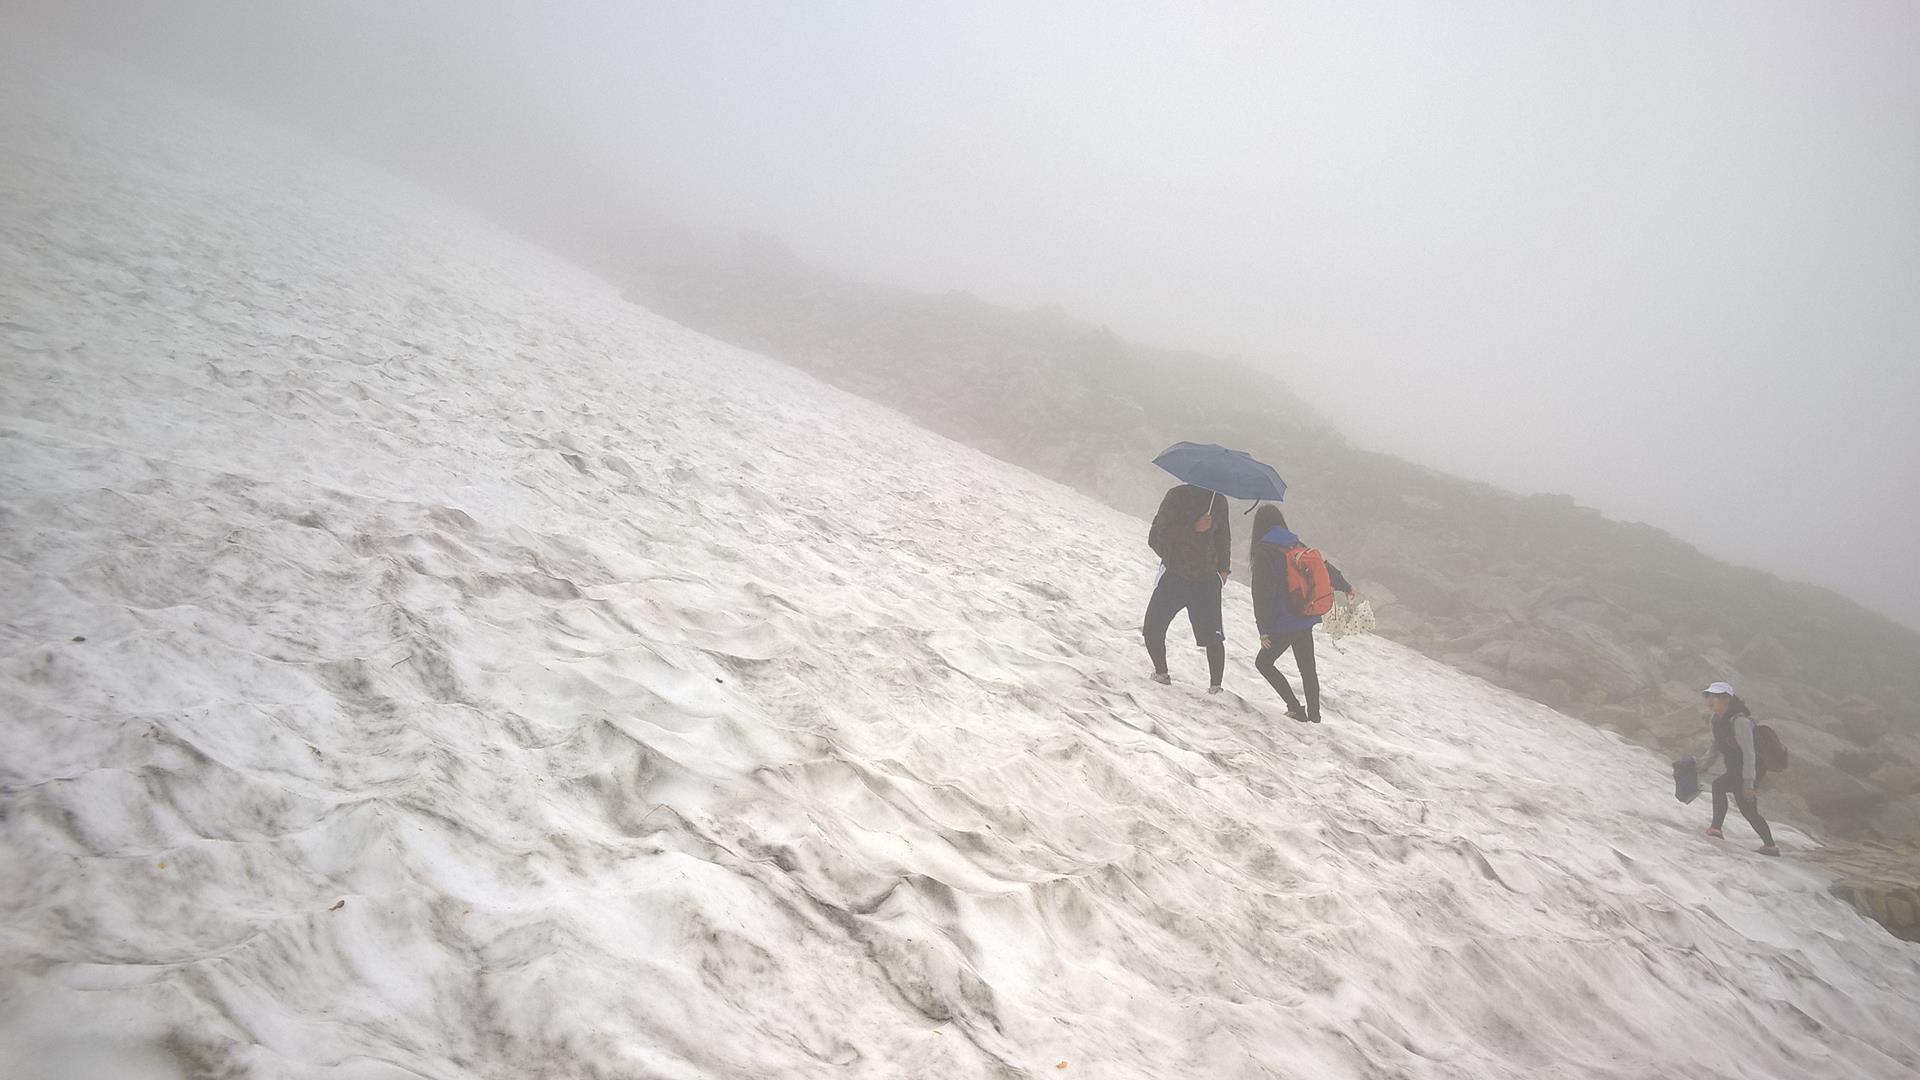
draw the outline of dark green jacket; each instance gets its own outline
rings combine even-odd
[[[1164,497],[1150,529],[1148,544],[1170,572],[1189,580],[1200,581],[1231,569],[1229,505],[1225,496],[1192,485],[1182,484],[1169,490]],[[1212,526],[1208,532],[1195,532],[1194,524],[1211,510]]]

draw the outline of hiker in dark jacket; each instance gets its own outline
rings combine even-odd
[[[1730,794],[1743,815],[1763,843],[1759,853],[1770,855],[1779,854],[1768,824],[1760,814],[1757,805],[1757,789],[1766,772],[1755,744],[1755,722],[1748,708],[1726,682],[1714,682],[1702,692],[1711,716],[1712,745],[1697,767],[1702,775],[1718,760],[1724,758],[1727,770],[1712,783],[1713,811],[1712,821],[1706,832],[1709,837],[1721,838]]]
[[[1219,693],[1224,669],[1224,641],[1222,611],[1222,589],[1231,567],[1227,498],[1194,485],[1182,484],[1167,491],[1151,525],[1148,542],[1163,564],[1143,621],[1143,637],[1153,665],[1153,681],[1171,683],[1166,660],[1165,634],[1175,614],[1186,609],[1197,644],[1206,651],[1210,675],[1209,693]]]
[[[1319,685],[1313,647],[1313,628],[1322,621],[1319,615],[1295,615],[1287,603],[1287,559],[1289,550],[1302,544],[1297,535],[1288,529],[1283,513],[1277,506],[1261,506],[1255,516],[1249,554],[1256,622],[1261,636],[1261,649],[1255,660],[1257,669],[1280,694],[1289,717],[1302,722],[1320,723]],[[1279,657],[1291,649],[1302,678],[1305,708],[1295,696],[1285,676],[1275,667]],[[1352,596],[1355,591],[1336,566],[1325,563],[1333,589]]]

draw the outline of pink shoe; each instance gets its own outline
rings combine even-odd
[[[1718,827],[1709,826],[1705,831],[1705,835],[1711,838],[1720,839],[1724,836],[1722,829]]]
[[[1777,845],[1771,844],[1766,844],[1757,849],[1758,853],[1768,856],[1778,857],[1781,853]]]

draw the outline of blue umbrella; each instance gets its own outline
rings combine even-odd
[[[1286,484],[1275,470],[1244,452],[1215,445],[1180,442],[1168,448],[1156,457],[1153,463],[1182,481],[1235,499],[1277,501],[1283,500]]]

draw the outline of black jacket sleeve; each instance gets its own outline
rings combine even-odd
[[[1169,532],[1174,517],[1175,491],[1170,490],[1163,498],[1150,527],[1148,542],[1151,549],[1165,562],[1169,557]]]
[[[1263,635],[1276,622],[1282,601],[1281,594],[1284,589],[1284,566],[1279,560],[1279,549],[1274,544],[1256,543],[1251,558],[1251,588],[1257,628]]]

